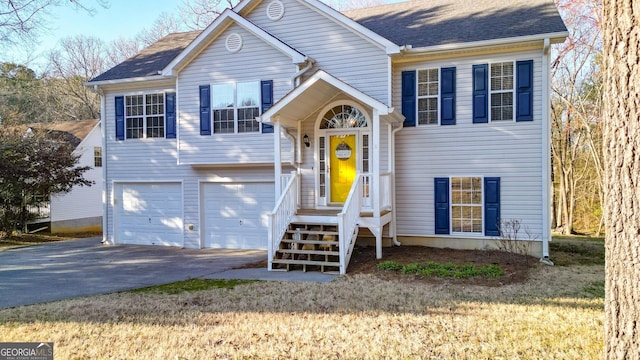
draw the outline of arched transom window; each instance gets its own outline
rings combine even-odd
[[[322,119],[320,126],[320,129],[341,129],[352,128],[367,127],[367,122],[363,113],[355,107],[348,105],[337,105],[326,112]]]

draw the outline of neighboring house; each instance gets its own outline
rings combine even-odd
[[[51,232],[60,233],[100,232],[102,228],[102,142],[99,120],[88,120],[84,121],[75,121],[35,124],[27,125],[27,132],[36,133],[43,131],[69,142],[75,149],[73,154],[80,155],[78,166],[82,167],[87,166],[91,168],[83,174],[84,178],[95,183],[91,186],[74,186],[70,192],[62,194],[52,194],[48,204],[49,215],[47,219],[38,219],[39,223],[45,220],[50,220]]]
[[[552,0],[511,1],[507,2],[446,0],[404,2],[341,13],[316,0],[244,0],[233,9],[226,9],[205,31],[171,34],[87,83],[101,94],[105,168],[104,241],[111,243],[168,245],[189,248],[253,248],[269,250],[269,269],[315,266],[319,269],[345,272],[356,239],[374,238],[379,258],[384,244],[411,244],[468,249],[490,248],[501,236],[502,221],[518,220],[534,255],[547,257],[550,237],[549,70],[549,45],[563,41],[568,34]]]
[[[76,186],[68,193],[51,195],[51,212],[50,217],[52,233],[102,232],[102,174],[103,168],[101,127],[99,119],[89,121],[77,121],[52,124],[53,128],[69,132],[81,140],[76,146],[74,154],[80,155],[78,166],[82,167],[86,166],[91,168],[83,174],[84,178],[95,183],[91,186]]]

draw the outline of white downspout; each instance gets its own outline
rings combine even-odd
[[[93,90],[100,95],[100,122],[102,154],[102,176],[101,185],[102,189],[101,193],[102,201],[102,244],[108,244],[108,236],[107,209],[108,211],[107,202],[107,191],[106,187],[108,162],[106,161],[108,152],[107,150],[106,131],[106,99],[104,93],[100,87],[94,84]]]
[[[541,262],[548,265],[555,265],[549,258],[549,243],[551,236],[551,228],[550,221],[551,215],[550,208],[551,204],[550,181],[551,168],[550,151],[550,140],[551,136],[550,121],[550,110],[551,106],[550,99],[550,39],[545,37],[544,42],[542,65],[542,93],[543,117],[542,121],[543,130],[542,134],[543,142],[543,162],[542,181],[543,187],[542,202],[543,208],[542,231],[542,255]]]
[[[395,246],[401,246],[401,243],[397,239],[397,220],[396,197],[396,186],[395,181],[396,173],[395,164],[396,166],[395,157],[395,138],[396,134],[399,130],[403,129],[403,123],[400,123],[400,126],[391,132],[391,142],[389,146],[390,158],[390,165],[392,175],[391,179],[392,193],[391,192],[392,200],[392,221],[394,229],[392,241]]]

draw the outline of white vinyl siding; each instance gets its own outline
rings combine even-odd
[[[278,21],[269,20],[265,12],[270,2],[262,2],[246,16],[250,21],[304,54],[315,60],[314,67],[304,75],[309,77],[317,69],[321,69],[379,101],[388,104],[388,64],[389,59],[384,49],[373,43],[336,21],[325,16],[311,6],[296,0],[281,0],[285,7],[284,16]]]
[[[396,193],[397,229],[399,235],[418,236],[434,236],[434,177],[458,177],[481,176],[501,177],[501,219],[520,219],[523,225],[528,227],[533,237],[542,238],[543,191],[541,179],[545,162],[543,144],[541,53],[533,51],[502,55],[490,58],[484,57],[474,57],[419,63],[408,63],[394,68],[393,88],[397,90],[394,94],[394,108],[401,109],[401,71],[414,69],[449,66],[455,66],[457,75],[456,94],[456,126],[434,126],[408,127],[398,132],[396,139]],[[516,122],[508,121],[479,124],[472,124],[472,64],[507,62],[534,59],[534,120],[529,122]]]
[[[106,143],[103,149],[107,160],[105,164],[107,176],[106,182],[107,218],[107,225],[104,231],[108,240],[114,242],[114,207],[121,201],[113,191],[114,183],[129,183],[155,181],[166,182],[181,181],[183,196],[183,223],[184,227],[183,244],[185,248],[201,248],[200,207],[200,181],[262,181],[273,182],[273,166],[247,167],[233,167],[199,168],[188,165],[178,165],[177,139],[145,139],[141,141],[115,141],[115,118],[114,97],[124,95],[122,91],[106,92],[105,109],[105,123]],[[174,88],[168,83],[166,87],[147,89],[151,91],[174,92]],[[245,136],[256,136],[264,134],[246,134]],[[188,229],[188,225],[194,225],[193,231]],[[272,144],[272,136],[266,136]],[[275,193],[266,194],[275,198]],[[154,154],[151,159],[149,154]]]
[[[291,58],[234,23],[228,28],[179,73],[177,84],[178,122],[179,143],[178,141],[179,164],[205,165],[210,164],[264,164],[273,163],[274,134],[257,131],[241,133],[234,130],[222,135],[214,131],[212,135],[200,135],[199,86],[215,84],[249,82],[273,80],[273,101],[277,101],[291,89],[291,77],[296,71],[296,67],[292,62]],[[225,49],[225,38],[230,33],[239,33],[243,39],[243,46],[238,52],[230,53]],[[290,161],[291,145],[289,139],[282,137],[283,162]],[[268,64],[268,66],[258,66],[258,64]],[[212,102],[212,111],[216,103]]]

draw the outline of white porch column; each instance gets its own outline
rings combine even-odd
[[[275,193],[275,202],[277,202],[280,197],[282,189],[281,178],[282,171],[281,160],[281,128],[279,120],[275,120],[273,124],[274,130],[274,159]]]
[[[376,239],[376,255],[377,259],[382,259],[382,227],[380,224],[380,167],[380,116],[378,110],[374,109],[373,112],[373,120],[372,139],[371,143],[373,144],[371,185],[373,197],[372,205],[373,209],[373,219],[379,230],[375,233]]]

